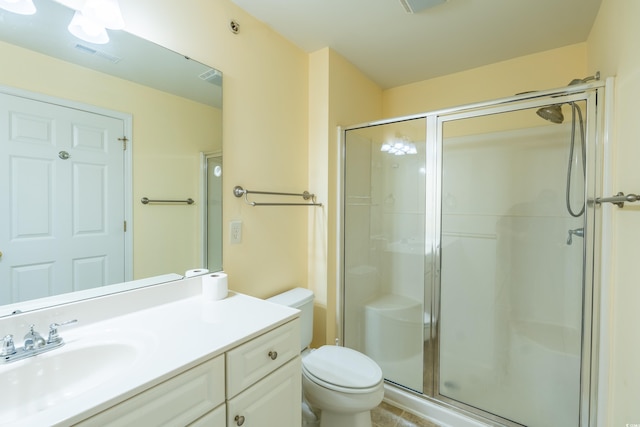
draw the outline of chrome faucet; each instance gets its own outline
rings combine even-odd
[[[34,324],[30,325],[30,330],[24,337],[24,350],[31,350],[43,348],[46,344],[46,342],[40,334],[34,330]]]
[[[58,335],[58,327],[78,322],[76,319],[60,323],[52,323],[50,326],[49,335],[46,341],[41,334],[35,331],[35,325],[30,325],[29,331],[24,337],[24,343],[22,348],[16,348],[15,345],[13,335],[9,334],[4,337],[2,341],[2,346],[0,349],[0,364],[4,364],[23,359],[55,349],[64,345],[64,340]]]
[[[577,229],[572,229],[568,230],[568,236],[566,244],[571,245],[573,240],[572,236],[584,237],[584,228],[575,228]]]

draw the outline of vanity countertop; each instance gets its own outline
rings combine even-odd
[[[47,425],[71,425],[129,398],[142,391],[224,352],[263,333],[298,317],[299,311],[245,295],[230,292],[228,297],[219,301],[206,301],[198,294],[108,318],[83,323],[83,311],[81,302],[74,310],[66,309],[64,315],[74,315],[79,321],[77,326],[59,330],[66,343],[64,347],[27,359],[0,366],[0,378],[10,376],[6,373],[18,364],[32,364],[34,369],[38,369],[38,358],[94,344],[99,345],[118,342],[121,336],[122,343],[130,342],[142,348],[135,365],[85,390],[81,394],[52,402],[41,401],[37,404],[44,408],[34,413],[32,404],[25,395],[25,404],[12,409],[0,411],[0,425],[22,426]],[[103,303],[107,304],[115,302],[106,297]],[[10,333],[3,326],[2,334]],[[93,360],[87,360],[82,363],[92,364]],[[136,295],[144,297],[144,290]],[[98,370],[102,367],[97,364],[94,369]]]

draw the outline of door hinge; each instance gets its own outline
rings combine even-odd
[[[125,219],[124,224],[124,232],[128,231],[127,230],[127,222]]]
[[[118,138],[119,141],[122,141],[123,145],[123,151],[126,151],[127,147],[128,138],[125,136],[121,137],[123,138]]]

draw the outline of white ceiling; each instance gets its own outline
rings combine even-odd
[[[602,0],[449,0],[445,3],[414,14],[407,13],[399,0],[231,0],[236,4],[309,53],[328,46],[342,55],[383,88],[394,87],[461,71],[521,56],[586,41]]]

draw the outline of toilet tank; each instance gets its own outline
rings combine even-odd
[[[307,348],[311,343],[313,331],[313,303],[314,295],[311,290],[302,288],[295,288],[267,299],[267,301],[301,310],[300,317],[301,341],[301,351]]]

